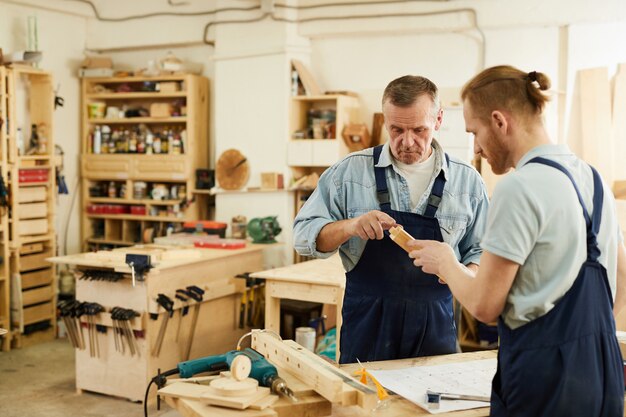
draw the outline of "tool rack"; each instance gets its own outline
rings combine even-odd
[[[159,369],[172,369],[187,356],[191,358],[220,353],[233,349],[239,339],[249,328],[238,328],[239,303],[246,282],[235,277],[244,272],[262,270],[262,245],[250,245],[243,249],[228,250],[210,249],[185,249],[152,245],[129,247],[107,252],[96,252],[52,258],[51,262],[71,265],[78,278],[92,270],[105,271],[100,274],[110,274],[112,281],[100,276],[98,280],[76,279],[76,298],[82,302],[97,303],[103,306],[104,312],[88,317],[80,316],[86,347],[76,350],[76,386],[79,391],[86,390],[126,398],[135,401],[142,401],[146,386]],[[130,351],[121,352],[113,328],[111,312],[114,307],[135,310],[139,316],[129,320],[128,324],[132,329],[136,340],[137,354],[132,355]],[[153,266],[141,276],[136,273],[136,284],[132,286],[132,271],[125,259],[128,253],[150,255]],[[191,298],[184,301],[176,297],[177,290],[195,286],[204,291],[200,303]],[[90,355],[88,331],[95,325],[100,331],[96,333],[99,355]],[[162,335],[158,355],[154,355],[163,321],[172,314]],[[173,301],[166,311],[157,301],[160,293]],[[199,307],[196,324],[192,326],[195,305]],[[188,343],[192,327],[195,327],[192,343]],[[185,307],[189,308],[188,314],[180,317]]]

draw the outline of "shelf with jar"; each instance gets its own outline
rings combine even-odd
[[[139,243],[149,243],[152,238],[161,236],[172,230],[178,230],[184,220],[198,220],[201,213],[192,193],[195,181],[195,169],[208,167],[208,80],[200,76],[186,74],[173,76],[151,77],[87,78],[82,81],[83,104],[82,131],[82,235],[86,250],[107,248]]]

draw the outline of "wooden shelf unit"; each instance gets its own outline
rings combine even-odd
[[[188,74],[156,77],[132,77],[88,78],[82,79],[82,118],[81,143],[82,201],[81,230],[84,250],[95,250],[126,246],[148,241],[153,237],[164,236],[169,228],[179,228],[184,221],[200,219],[202,215],[200,204],[194,202],[195,169],[208,167],[208,78]],[[93,136],[95,129],[108,125],[112,132],[116,130],[130,132],[137,135],[137,143],[148,130],[155,135],[166,130],[176,130],[183,141],[181,153],[174,153],[170,146],[167,153],[93,153]],[[181,115],[166,117],[116,117],[90,117],[88,106],[95,102],[105,103],[105,109],[112,106],[120,109],[124,107],[149,109],[152,103],[166,103],[180,108]],[[141,91],[147,82],[153,86],[163,82],[176,82],[180,91],[167,92],[153,91]],[[165,195],[152,195],[155,188],[166,189]],[[145,186],[143,193],[136,188]],[[125,91],[117,92],[123,84]],[[122,147],[125,151],[131,147]]]
[[[315,173],[321,175],[325,169],[338,161],[350,152],[340,135],[347,123],[359,121],[359,101],[357,97],[346,95],[291,96],[287,163],[290,167],[293,177],[297,179],[301,177]],[[295,211],[296,215],[306,199],[314,190],[295,190]],[[294,262],[297,263],[313,259],[301,256],[294,251]],[[294,138],[299,133],[302,138]]]
[[[8,179],[9,205],[9,221],[6,228],[10,253],[7,259],[11,281],[11,307],[12,347],[21,347],[55,338],[57,331],[56,311],[57,287],[55,267],[44,259],[56,255],[56,241],[55,224],[56,206],[55,202],[56,190],[53,127],[54,95],[52,74],[32,67],[15,65],[7,68],[6,72],[8,128],[6,154],[8,162],[5,174]],[[35,124],[40,141],[46,145],[32,150],[29,140]]]

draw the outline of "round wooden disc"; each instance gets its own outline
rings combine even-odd
[[[239,151],[235,149],[228,149],[221,154],[216,164],[215,174],[218,183],[220,187],[226,190],[236,190],[241,188],[247,183],[250,171],[249,164],[246,157]]]
[[[213,394],[216,395],[228,397],[238,397],[251,395],[257,392],[258,383],[255,379],[249,378],[239,381],[232,378],[226,378],[222,377],[211,381],[210,386]]]
[[[230,366],[230,371],[232,376],[235,380],[240,381],[245,380],[249,376],[251,369],[251,361],[249,357],[243,354],[240,354],[233,360]]]

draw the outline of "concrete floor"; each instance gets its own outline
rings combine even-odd
[[[115,416],[138,417],[143,416],[143,405],[126,400],[93,393],[76,394],[74,350],[66,339],[57,340],[7,352],[0,352],[0,416],[5,417],[41,416],[52,417],[111,417]],[[156,405],[149,406],[149,417],[180,417],[179,413],[162,403],[161,411],[156,411]],[[154,386],[150,393],[154,396]]]

